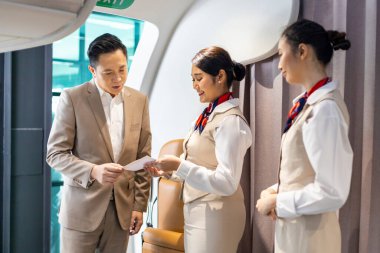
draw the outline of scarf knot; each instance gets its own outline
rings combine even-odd
[[[286,133],[292,125],[295,119],[303,109],[306,103],[309,96],[315,91],[326,84],[326,83],[330,82],[330,78],[324,78],[318,82],[307,92],[305,92],[303,96],[296,102],[290,110],[288,114],[288,117],[284,128],[283,133]]]
[[[198,130],[200,134],[201,134],[205,127],[207,123],[209,117],[214,110],[218,105],[223,103],[233,98],[232,93],[233,92],[228,92],[224,94],[216,99],[215,101],[211,102],[207,108],[205,108],[198,118],[195,125],[194,130],[194,131]]]

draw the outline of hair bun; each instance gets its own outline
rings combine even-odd
[[[234,80],[240,81],[245,77],[245,73],[246,71],[244,65],[240,64],[242,63],[238,63],[234,61],[233,62],[233,74]]]
[[[346,38],[346,34],[347,33],[330,30],[331,31],[327,31],[328,36],[331,44],[334,50],[340,50],[338,49],[347,50],[350,48],[351,44],[349,40],[347,39]]]

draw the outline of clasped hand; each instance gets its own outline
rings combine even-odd
[[[269,188],[261,192],[260,199],[257,201],[256,206],[257,209],[260,214],[269,216],[273,219],[271,220],[276,220],[276,215],[275,211],[277,194],[275,190]]]
[[[170,177],[171,171],[177,170],[181,162],[181,159],[173,155],[166,155],[161,158],[157,159],[156,161],[150,162],[144,164],[144,169],[149,172],[151,176],[158,177],[162,176],[166,177]]]

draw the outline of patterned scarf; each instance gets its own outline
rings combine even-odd
[[[331,80],[328,78],[324,78],[315,84],[309,91],[304,93],[304,94],[293,106],[290,110],[288,114],[288,118],[286,122],[286,124],[284,128],[283,133],[286,133],[292,125],[294,121],[294,120],[303,109],[306,103],[307,99],[312,93],[318,89],[323,86]]]
[[[208,119],[209,116],[218,105],[222,103],[231,99],[233,99],[232,92],[228,92],[219,97],[213,102],[211,102],[207,108],[205,108],[201,115],[198,118],[195,125],[194,130],[195,132],[198,128],[200,134],[201,134],[205,127],[207,123]]]

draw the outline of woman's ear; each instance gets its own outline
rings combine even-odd
[[[305,59],[308,56],[309,52],[309,48],[306,44],[302,43],[300,43],[298,47],[298,52],[301,59]]]
[[[227,81],[227,75],[224,69],[220,69],[218,74],[217,75],[217,83],[223,83]]]

